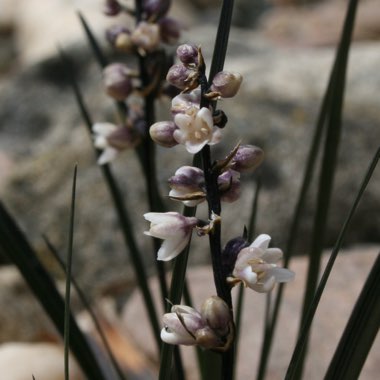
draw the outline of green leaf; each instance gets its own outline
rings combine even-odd
[[[380,253],[377,258],[362,290],[340,340],[324,379],[327,380],[354,380],[358,379],[372,345],[379,330],[380,312]]]
[[[339,234],[338,238],[330,257],[320,281],[319,285],[311,302],[303,323],[296,346],[293,353],[286,376],[287,380],[293,379],[297,372],[297,367],[303,358],[304,348],[306,344],[312,322],[314,316],[331,271],[342,244],[349,225],[354,214],[377,165],[380,158],[380,147],[374,156],[365,176],[351,208]]]
[[[64,366],[65,380],[69,380],[69,361],[70,327],[70,304],[71,282],[72,257],[73,253],[74,222],[75,210],[76,183],[77,173],[77,165],[75,165],[73,179],[72,190],[71,207],[69,229],[68,249],[67,256],[67,269],[66,278],[65,299],[65,303],[64,307],[65,311],[64,326]]]
[[[7,211],[0,201],[0,251],[8,257],[10,261],[14,263],[21,273],[30,288],[54,324],[63,338],[64,332],[64,301],[57,289],[54,282],[43,266],[40,262],[35,252],[30,245],[21,230]],[[96,358],[88,344],[87,339],[79,328],[74,318],[70,314],[70,346],[72,351],[87,377],[92,380],[107,380],[97,362]]]

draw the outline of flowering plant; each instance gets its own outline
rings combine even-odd
[[[92,122],[75,78],[71,78],[77,101],[91,136],[99,164],[112,198],[129,255],[160,357],[159,379],[185,378],[179,346],[196,346],[201,380],[211,377],[233,380],[242,325],[242,300],[245,289],[266,294],[267,305],[264,337],[257,378],[264,379],[281,303],[284,284],[295,279],[295,273],[287,268],[296,237],[300,215],[315,164],[320,137],[326,123],[326,135],[317,204],[310,251],[310,262],[299,335],[285,379],[297,379],[301,377],[310,327],[325,285],[353,214],[375,168],[380,155],[377,151],[341,232],[319,284],[318,279],[324,233],[335,170],[336,152],[338,147],[347,59],[357,0],[350,0],[345,24],[306,168],[302,186],[290,228],[288,243],[284,249],[270,247],[270,235],[261,232],[254,240],[254,226],[260,187],[258,177],[250,221],[235,221],[241,224],[241,235],[229,236],[228,228],[222,235],[222,223],[226,222],[222,210],[223,202],[237,204],[244,189],[244,175],[259,168],[264,159],[264,151],[255,145],[226,141],[223,130],[230,127],[227,114],[218,107],[218,100],[231,101],[239,92],[243,79],[239,73],[225,70],[224,66],[234,1],[223,0],[215,46],[209,72],[199,42],[181,43],[181,23],[169,16],[171,0],[136,0],[133,5],[123,0],[104,0],[104,13],[108,16],[128,15],[130,22],[112,26],[106,30],[107,43],[119,54],[117,62],[110,63],[82,15],[81,21],[95,55],[102,69],[104,91],[115,103],[118,114],[117,121]],[[92,380],[107,380],[113,377],[104,370],[70,312],[70,284],[75,285],[85,306],[98,327],[96,316],[71,275],[71,257],[73,248],[76,170],[73,185],[67,266],[62,262],[51,243],[46,239],[49,249],[66,272],[66,297],[64,302],[53,281],[11,216],[0,203],[0,249],[17,265],[65,340],[65,378],[68,379],[69,345],[87,377]],[[326,379],[351,378],[358,376],[378,329],[380,259],[375,263],[326,375]],[[149,224],[144,233],[152,239],[154,260],[164,314],[158,318],[140,246],[142,231],[135,235],[136,225],[110,166],[127,149],[135,151],[145,180],[148,209],[143,216]],[[208,236],[208,250],[211,261],[210,277],[214,279],[215,290],[206,294],[199,310],[191,305],[190,291],[186,283],[187,264],[193,238]],[[162,198],[157,179],[158,161],[155,144],[165,148],[182,150],[191,155],[192,164],[183,162],[180,167],[173,167],[166,192],[168,202]],[[159,97],[169,98],[169,121],[156,120],[155,103]],[[123,380],[125,376],[100,329],[99,333],[118,378]],[[184,204],[183,212],[167,211],[176,204]],[[213,147],[217,144],[225,147],[228,153],[223,156]],[[207,208],[207,216],[201,219],[197,208]],[[171,266],[170,286],[166,274],[168,261]],[[176,54],[173,58],[173,46],[178,45]],[[233,302],[233,292],[238,302]]]

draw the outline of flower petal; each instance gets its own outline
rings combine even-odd
[[[282,250],[278,248],[268,248],[264,253],[261,258],[268,263],[273,263],[273,264],[277,262],[282,258],[283,254]]]
[[[250,246],[251,247],[255,247],[260,248],[264,250],[268,248],[271,238],[269,235],[265,234],[262,234],[258,236]]]
[[[186,247],[190,237],[190,233],[186,236],[179,236],[175,238],[166,239],[162,244],[157,254],[157,260],[164,261],[168,261],[174,258],[179,254],[183,251],[182,250]]]
[[[110,147],[108,147],[104,149],[102,153],[99,157],[97,163],[100,165],[108,164],[110,162],[114,160],[117,156],[119,152],[117,149]]]

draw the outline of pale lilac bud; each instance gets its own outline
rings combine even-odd
[[[117,129],[107,136],[107,140],[109,145],[119,150],[123,150],[129,148],[133,148],[137,146],[141,140],[140,134],[133,128],[125,126],[122,126]]]
[[[176,171],[174,176],[173,176],[168,180],[171,191],[169,192],[169,196],[177,200],[181,200],[186,206],[193,207],[205,200],[206,195],[204,191],[205,182],[204,177],[203,171],[198,168],[190,166],[183,166]]]
[[[240,87],[242,80],[242,76],[238,73],[225,71],[221,71],[215,75],[214,79],[213,79],[211,87],[211,91],[218,92],[222,98],[228,98],[232,97],[236,95]]]
[[[213,114],[213,119],[214,125],[218,127],[219,128],[224,128],[226,125],[228,121],[228,119],[224,111],[220,110],[216,110]]]
[[[222,201],[229,203],[236,201],[240,196],[240,173],[234,170],[230,169],[222,173],[218,178],[218,186],[220,193]]]
[[[199,312],[192,308],[187,306],[178,305],[174,305],[171,310],[171,313],[164,314],[163,319],[164,327],[161,332],[161,339],[165,342],[169,344],[195,345],[196,343],[195,335],[197,330],[204,328],[205,324]]]
[[[178,88],[182,90],[186,88],[187,86],[187,81],[192,71],[187,68],[182,64],[174,64],[169,70],[167,74],[166,79],[169,83]]]
[[[162,146],[170,148],[178,144],[176,140],[174,139],[173,134],[177,128],[174,122],[170,121],[163,121],[161,122],[157,122],[150,127],[149,132],[151,137],[153,141]]]
[[[200,314],[201,313],[202,317],[207,323],[207,325],[221,336],[228,334],[230,326],[231,320],[231,312],[228,306],[221,298],[216,296],[212,296],[204,301],[203,305],[202,303]]]
[[[129,75],[130,69],[126,65],[119,63],[114,63],[107,66],[103,71],[103,80],[106,90],[107,94],[113,98],[120,101],[124,100],[132,92],[133,88],[131,79]]]
[[[234,170],[241,172],[253,171],[261,164],[264,158],[264,153],[262,149],[258,147],[251,145],[241,145],[238,150],[232,161]]]
[[[178,47],[176,52],[177,56],[182,63],[187,65],[188,64],[197,64],[198,62],[198,49],[195,45],[191,44],[183,44]]]
[[[155,21],[156,20],[164,16],[168,11],[171,5],[171,0],[144,0],[142,5],[143,9],[143,11],[148,19],[152,17]]]
[[[150,52],[155,50],[159,46],[160,40],[160,36],[159,25],[150,23],[144,21],[140,21],[131,35],[131,40],[137,47],[141,49],[145,52]]]
[[[119,3],[115,0],[106,0],[103,11],[107,16],[114,16],[118,15],[121,11],[122,9]]]
[[[174,19],[169,17],[165,17],[161,19],[160,19],[158,23],[158,24],[160,28],[160,32],[161,40],[165,43],[173,45],[176,44],[180,37],[181,27],[179,23]]]

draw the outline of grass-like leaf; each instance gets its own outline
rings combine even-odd
[[[158,323],[157,314],[147,280],[148,278],[142,259],[142,255],[135,238],[134,229],[129,214],[125,205],[125,201],[109,165],[102,165],[100,167],[112,199],[119,221],[125,243],[129,250],[131,259],[135,274],[137,283],[142,293],[144,302],[157,346],[160,347],[161,343],[159,335],[160,328]],[[61,51],[61,56],[73,88],[77,104],[80,110],[83,119],[90,134],[91,133],[92,121],[86,106],[78,85],[71,69],[70,63],[65,55]],[[95,149],[96,155],[100,154],[99,150]]]
[[[88,300],[86,296],[77,282],[75,278],[71,274],[71,282],[83,305],[86,310],[90,316],[94,324],[96,330],[110,359],[111,362],[120,380],[126,380],[126,377],[120,367],[112,351],[98,319]],[[67,277],[67,272],[66,265],[61,258],[58,253],[56,249],[46,236],[42,236],[50,252]]]
[[[285,379],[289,380],[294,378],[297,373],[297,367],[302,359],[305,345],[309,334],[310,327],[321,297],[334,264],[336,258],[343,242],[346,232],[359,203],[376,167],[380,157],[380,147],[376,153],[371,163],[363,180],[357,195],[339,234],[338,238],[325,269],[320,281],[319,285],[311,302],[303,323],[296,346],[293,353]],[[353,365],[352,361],[349,365]],[[380,302],[377,299],[377,304]],[[377,319],[378,324],[379,319]]]
[[[239,287],[238,295],[235,310],[236,310],[235,315],[235,363],[237,363],[238,355],[241,326],[243,310],[243,305],[245,292],[245,288],[242,283]],[[249,243],[253,240],[253,238],[255,231],[256,222],[258,206],[258,201],[261,188],[261,178],[259,175],[252,203],[252,209],[248,226],[247,233],[247,239]],[[234,379],[236,375],[237,365],[235,365],[234,372]]]
[[[379,329],[380,313],[380,255],[379,253],[370,273],[359,297],[341,338],[324,379],[327,380],[357,380]]]
[[[76,189],[77,169],[77,165],[75,165],[74,171],[72,188],[71,205],[70,213],[69,234],[68,242],[67,259],[66,285],[65,290],[65,307],[64,330],[64,368],[65,380],[69,380],[69,365],[70,325],[70,305],[71,283],[71,275],[72,263],[73,247],[74,227],[75,205]]]
[[[0,201],[0,251],[9,258],[19,270],[28,285],[50,318],[62,337],[64,336],[64,301],[57,289],[54,282],[41,263],[19,227]],[[97,362],[96,358],[88,344],[86,338],[79,328],[74,318],[70,315],[70,346],[72,351],[87,377],[92,380],[107,380]]]
[[[336,164],[342,124],[342,116],[344,95],[348,56],[354,24],[358,0],[350,0],[343,28],[342,37],[338,48],[333,78],[333,83],[330,100],[331,100],[329,112],[327,120],[327,129],[323,156],[319,182],[315,217],[313,227],[311,247],[309,255],[310,259],[308,268],[306,288],[304,296],[300,327],[303,325],[317,286],[321,257],[324,245],[324,239],[328,218],[328,214],[336,168]],[[304,347],[304,355],[300,365],[296,379],[301,379],[304,359],[306,353],[307,341]]]

